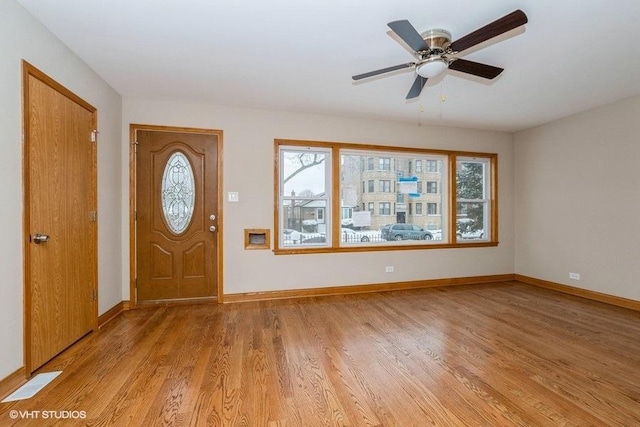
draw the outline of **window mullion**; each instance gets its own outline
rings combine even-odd
[[[339,148],[334,146],[331,150],[331,169],[327,175],[331,182],[327,187],[332,189],[328,198],[328,202],[331,208],[327,211],[331,212],[331,218],[328,220],[331,228],[330,232],[331,238],[331,247],[335,248],[339,247],[341,216],[341,212],[342,206],[341,202],[340,181],[340,161]]]

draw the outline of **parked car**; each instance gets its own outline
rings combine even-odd
[[[458,231],[457,234],[457,238],[460,239],[483,239],[484,237],[484,230],[480,229],[482,230],[463,232]]]
[[[284,229],[282,230],[283,238],[283,242],[286,244],[291,244],[291,243],[295,244],[299,243],[301,238],[301,234],[299,231],[292,229]]]
[[[369,235],[364,233],[355,231],[349,228],[341,228],[341,241],[350,243],[359,242],[369,242],[371,239]]]
[[[403,240],[432,240],[433,236],[432,233],[414,224],[404,224],[399,223],[395,224],[388,224],[382,227],[381,232],[381,237],[386,241],[394,240],[398,241]]]
[[[458,239],[484,239],[484,229],[474,229],[475,221],[470,218],[458,218],[457,221],[457,230],[456,234]]]

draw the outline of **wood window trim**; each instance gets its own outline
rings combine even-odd
[[[290,255],[353,252],[372,252],[406,250],[447,249],[490,247],[498,247],[498,153],[493,153],[380,145],[306,140],[274,139],[274,246],[273,253],[277,255]],[[449,210],[446,226],[448,231],[449,241],[441,243],[402,245],[395,245],[391,243],[383,245],[351,246],[340,246],[339,222],[341,205],[334,200],[335,195],[340,195],[340,150],[352,150],[365,154],[378,152],[385,153],[432,155],[446,156],[448,163],[448,181],[446,190],[448,198]],[[280,247],[280,232],[281,228],[280,219],[280,147],[307,147],[331,150],[331,194],[332,238],[330,243],[327,247],[284,248]],[[458,158],[471,158],[475,157],[489,160],[490,185],[491,195],[489,200],[490,210],[490,237],[486,240],[480,241],[458,242],[452,236],[456,236],[456,192],[453,187],[456,181],[456,162]]]

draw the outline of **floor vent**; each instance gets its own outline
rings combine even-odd
[[[26,383],[4,399],[1,403],[9,402],[28,399],[34,396],[59,375],[63,372],[61,371],[54,371],[56,372],[42,373],[38,374]]]

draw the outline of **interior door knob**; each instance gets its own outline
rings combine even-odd
[[[37,233],[32,237],[33,242],[36,244],[46,243],[49,241],[50,237],[49,235],[45,235]]]
[[[215,232],[216,230],[216,226],[212,225],[209,227],[209,231],[211,232]]]

